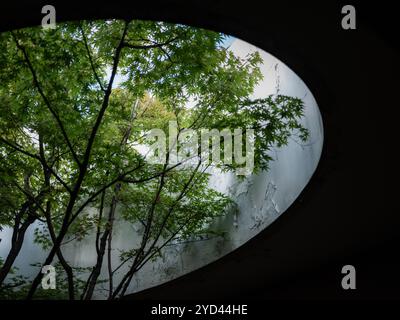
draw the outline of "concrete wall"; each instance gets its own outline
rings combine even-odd
[[[198,239],[192,242],[171,244],[165,248],[163,257],[149,263],[135,275],[127,293],[133,293],[171,280],[205,265],[227,254],[249,240],[279,217],[294,201],[308,182],[317,166],[323,145],[323,125],[317,104],[312,94],[302,80],[283,63],[271,55],[241,40],[235,40],[230,47],[236,55],[243,56],[258,49],[264,61],[262,68],[264,79],[257,87],[254,93],[254,99],[277,93],[302,98],[305,104],[305,115],[303,123],[310,133],[309,141],[302,143],[294,136],[286,147],[274,149],[272,153],[274,160],[270,165],[270,170],[247,178],[243,181],[238,181],[232,173],[213,172],[210,184],[218,190],[232,196],[238,205],[237,210],[216,221],[213,227],[226,231],[225,237],[215,237],[207,239]],[[131,249],[139,240],[139,236],[143,229],[138,225],[132,225],[117,219],[113,235],[113,245],[114,265],[118,265],[119,249]],[[95,263],[94,234],[80,243],[65,246],[64,250],[66,257],[74,266],[89,267]],[[37,245],[33,244],[33,228],[30,228],[23,248],[16,264],[24,275],[29,276],[37,272],[37,268],[29,267],[29,263],[44,261],[45,254]],[[0,256],[5,256],[9,248],[10,229],[5,229],[0,235]],[[100,286],[95,298],[102,298],[104,293]],[[119,276],[125,272],[122,268],[120,273],[114,283],[118,283]],[[106,279],[106,271],[104,267],[103,274]]]

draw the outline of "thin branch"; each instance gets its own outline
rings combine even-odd
[[[124,47],[127,47],[133,49],[145,49],[158,48],[162,48],[162,47],[171,43],[179,38],[179,36],[177,36],[175,37],[170,39],[165,42],[161,43],[157,43],[152,41],[150,41],[154,43],[150,45],[136,45],[125,42],[123,44]]]
[[[61,246],[63,246],[69,243],[74,241],[75,240],[79,238],[76,236],[72,238],[62,243],[61,242]]]
[[[124,176],[129,174],[133,172],[143,166],[145,164],[141,164],[136,167],[128,171],[121,175],[120,175],[115,179],[108,183],[102,187],[88,198],[79,208],[72,217],[69,223],[70,224],[74,221],[79,214],[79,213],[83,211],[85,207],[104,191],[122,179]]]
[[[93,73],[102,91],[105,92],[106,90],[103,86],[103,85],[100,78],[97,73],[96,70],[90,50],[87,40],[87,38],[84,32],[83,28],[81,24],[79,24],[79,28],[81,32],[83,40],[88,56],[91,66]]]
[[[23,149],[22,148],[22,147],[15,144],[6,140],[6,139],[0,137],[0,142],[2,142],[17,151],[27,156],[37,160],[48,169],[51,173],[64,187],[71,194],[71,190],[66,183],[62,180],[54,170],[44,162],[43,161],[39,155],[36,155],[29,152]]]
[[[159,235],[150,248],[147,253],[142,260],[138,265],[136,269],[136,272],[142,268],[156,253],[161,251],[162,248],[166,246],[169,242],[173,240],[173,239],[187,224],[193,218],[199,213],[196,214],[192,216],[190,216],[186,219],[184,223],[182,223],[178,229],[173,233],[171,235],[156,251],[152,253],[151,251],[155,246],[161,233],[159,233]],[[184,194],[181,199],[182,199],[184,195],[187,194],[188,189],[186,187],[186,191],[183,192],[186,194]],[[203,174],[204,173],[208,166],[203,170]],[[173,210],[173,208],[177,202],[175,202],[172,208]],[[192,186],[196,184],[194,183],[193,182]]]
[[[61,132],[64,137],[73,157],[80,167],[80,162],[75,152],[69,139],[63,124],[60,118],[57,113],[52,107],[50,102],[44,92],[40,84],[36,73],[25,49],[19,42],[14,32],[11,32],[17,47],[23,54],[25,60],[32,75],[34,83],[37,89],[45,104],[55,119],[60,128]]]
[[[93,144],[105,113],[108,107],[114,81],[117,71],[120,59],[122,48],[124,47],[124,43],[128,28],[129,23],[127,21],[124,27],[120,41],[115,51],[113,60],[113,64],[111,74],[107,88],[104,95],[103,102],[98,115],[96,119],[95,123],[91,131],[81,167],[82,171],[79,177],[78,182],[82,182],[85,175],[90,158],[91,153]]]
[[[45,211],[44,209],[36,199],[40,197],[44,195],[42,194],[40,194],[36,197],[35,197],[21,187],[18,183],[14,182],[14,184],[17,188],[18,189],[33,202],[35,203],[38,209],[44,213],[45,213]],[[28,212],[35,217],[37,219],[43,222],[47,222],[42,219],[36,214],[35,214],[31,211]]]
[[[143,254],[146,245],[148,240],[149,234],[148,230],[145,230],[142,240],[141,246],[127,274],[123,278],[114,292],[111,298],[114,298],[118,295],[123,296],[129,285],[134,274],[137,269],[137,267],[141,265],[144,260],[147,262],[150,259],[146,259],[151,253],[157,242],[169,218],[175,207],[179,202],[186,195],[189,188],[201,164],[201,161],[199,161],[193,173],[183,187],[182,191],[176,199],[164,218],[160,228],[159,232],[151,244],[149,248],[145,254]],[[160,186],[157,193],[156,198],[157,200],[164,181],[160,181]],[[152,215],[150,213],[150,218],[148,222],[151,222]],[[169,239],[171,239],[177,234],[175,234]],[[153,201],[152,212],[153,210],[154,203]]]
[[[41,161],[41,160],[39,156],[31,153],[23,149],[19,146],[1,137],[0,138],[0,142],[2,142],[15,150],[27,156],[37,160]]]
[[[124,40],[128,30],[129,21],[126,21],[120,41],[114,55],[114,59],[111,76],[108,85],[107,89],[104,95],[103,102],[95,122],[90,134],[89,140],[85,151],[83,160],[80,166],[79,174],[70,197],[63,220],[58,236],[45,260],[44,264],[49,264],[53,261],[54,257],[58,250],[63,239],[67,233],[70,224],[78,215],[73,216],[73,209],[75,205],[84,180],[87,172],[92,148],[96,135],[108,106],[114,79],[117,71]],[[27,295],[28,300],[32,299],[33,296],[39,285],[43,275],[39,272],[33,280]]]

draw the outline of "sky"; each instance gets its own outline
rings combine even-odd
[[[236,41],[236,38],[232,36],[227,35],[227,38],[223,41],[222,46],[226,48],[230,46],[235,39]]]

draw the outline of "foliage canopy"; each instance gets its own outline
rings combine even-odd
[[[165,244],[178,238],[185,239],[207,232],[207,227],[214,218],[226,212],[233,200],[209,187],[209,164],[179,165],[173,166],[149,163],[135,145],[146,144],[145,133],[152,128],[166,129],[170,120],[177,121],[179,128],[177,135],[185,128],[222,130],[239,128],[255,130],[255,172],[268,168],[270,147],[285,145],[293,132],[297,132],[303,140],[307,138],[307,130],[298,122],[304,113],[301,99],[277,95],[255,100],[249,98],[261,77],[260,66],[262,60],[257,51],[242,59],[223,47],[224,34],[182,25],[148,21],[84,21],[59,24],[55,30],[29,28],[0,34],[0,226],[13,228],[12,247],[8,256],[1,262],[0,294],[12,296],[3,279],[12,272],[12,265],[21,248],[26,230],[32,225],[36,225],[36,240],[48,253],[47,259],[39,264],[50,264],[57,257],[58,267],[65,272],[65,282],[60,297],[91,299],[96,286],[105,281],[109,284],[108,297],[114,299],[124,295],[134,275],[148,260],[157,257]],[[100,279],[100,271],[112,249],[112,231],[118,210],[118,216],[130,223],[142,224],[141,240],[137,247],[122,253],[119,262],[108,262],[109,279]],[[69,264],[62,255],[65,241],[80,241],[94,231],[96,235],[95,247],[97,258],[94,266],[81,276],[82,270]],[[18,287],[32,299],[42,276],[39,271],[33,282]],[[125,271],[119,283],[113,283],[113,275],[121,270]],[[235,170],[238,166],[234,163],[223,170]]]

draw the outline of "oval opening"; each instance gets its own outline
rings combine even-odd
[[[0,129],[1,185],[0,256],[2,295],[7,298],[24,298],[28,291],[36,298],[69,298],[67,267],[72,267],[74,294],[90,299],[116,298],[169,281],[218,259],[239,247],[273,222],[293,203],[307,184],[318,164],[323,144],[323,126],[317,103],[304,82],[279,59],[246,42],[217,32],[164,22],[107,20],[62,23],[50,30],[38,26],[0,34]],[[51,286],[51,278],[42,286],[29,290],[35,277],[41,280],[41,269],[46,259],[55,269],[46,269],[46,277],[54,271],[57,276],[57,290],[46,290],[46,285]]]

